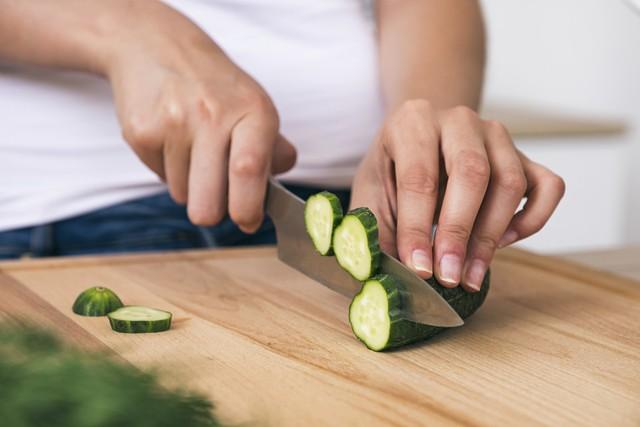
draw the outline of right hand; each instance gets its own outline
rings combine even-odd
[[[187,204],[189,220],[198,225],[215,225],[227,215],[245,232],[254,232],[261,225],[268,176],[289,170],[295,163],[296,154],[294,147],[279,134],[279,119],[272,101],[259,84],[234,64],[208,36],[189,20],[166,6],[157,6],[164,8],[152,16],[158,20],[151,25],[143,19],[138,27],[131,29],[110,58],[106,73],[112,85],[117,112],[124,138],[143,162],[168,184],[169,191],[176,203]]]

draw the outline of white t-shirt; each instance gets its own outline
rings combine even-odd
[[[381,125],[383,110],[379,87],[375,30],[367,0],[333,0],[311,1],[286,0],[166,0],[168,4],[190,18],[214,39],[236,63],[256,79],[273,99],[281,117],[281,131],[298,149],[298,162],[294,169],[282,176],[285,181],[330,188],[349,186],[358,163]],[[90,74],[0,64],[0,231],[59,220],[125,201],[164,191],[166,187],[140,161],[121,137],[108,82]]]

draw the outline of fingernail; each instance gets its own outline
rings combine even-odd
[[[502,237],[498,244],[498,247],[501,248],[505,247],[513,243],[517,240],[518,240],[518,234],[516,231],[512,230],[508,230]]]
[[[440,260],[440,279],[450,284],[458,284],[460,280],[461,260],[457,255],[453,254],[445,254]]]
[[[483,261],[479,260],[473,260],[467,270],[465,283],[467,286],[475,291],[479,291],[487,269],[486,265]]]
[[[427,273],[432,274],[432,263],[431,258],[425,250],[417,249],[412,252],[412,258],[411,258],[413,266],[416,270]]]

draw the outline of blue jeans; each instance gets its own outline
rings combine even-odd
[[[275,243],[275,234],[272,222],[267,217],[255,235],[244,234],[228,217],[214,227],[199,227],[190,223],[184,206],[176,204],[166,192],[161,194],[123,203],[72,218],[43,225],[0,232],[0,259],[19,258],[23,256],[39,257],[170,250],[271,244]],[[312,187],[287,185],[289,189],[303,199],[321,190]],[[334,191],[342,201],[344,207],[348,207],[350,191]]]

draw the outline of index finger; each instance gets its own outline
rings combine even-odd
[[[454,287],[460,282],[463,264],[466,254],[467,244],[488,185],[490,173],[490,167],[484,143],[484,133],[478,118],[473,114],[460,109],[442,129],[442,147],[446,170],[449,176],[438,222],[435,240],[436,264],[435,270],[439,281],[445,285]]]
[[[433,273],[432,248],[432,227],[438,199],[439,170],[439,136],[430,109],[425,109],[411,120],[393,128],[386,138],[392,138],[393,154],[395,169],[397,200],[397,235],[398,253],[401,260],[423,278],[429,278]]]

